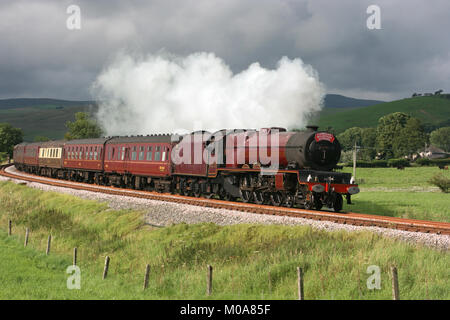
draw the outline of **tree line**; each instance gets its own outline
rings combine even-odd
[[[431,144],[442,149],[447,152],[450,152],[450,127],[443,127],[435,130],[428,134],[420,120],[402,112],[395,112],[382,117],[379,120],[376,128],[367,128],[353,127],[346,130],[337,136],[344,152],[350,152],[355,147],[355,143],[359,148],[359,157],[365,160],[371,160],[375,158],[383,159],[398,158],[411,155],[427,145]]]

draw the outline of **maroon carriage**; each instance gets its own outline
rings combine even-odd
[[[96,139],[81,139],[66,141],[64,148],[64,166],[67,170],[68,178],[71,180],[101,183],[103,168],[103,162],[105,143],[110,139],[106,138],[100,138]]]
[[[27,143],[23,143],[16,145],[13,150],[13,156],[14,162],[17,168],[22,168],[24,163],[25,149]]]
[[[170,135],[147,135],[149,136],[118,137],[108,140],[105,146],[105,153],[104,168],[105,178],[108,184],[119,186],[124,186],[139,189],[163,191],[169,191],[170,187],[170,178],[172,171],[170,156],[173,144]]]

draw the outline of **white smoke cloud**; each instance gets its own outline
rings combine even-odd
[[[321,109],[325,90],[323,85],[319,82],[317,72],[310,66],[304,64],[300,58],[291,60],[284,56],[278,63],[276,69],[271,70],[261,67],[259,63],[253,63],[244,71],[234,74],[224,61],[213,54],[201,52],[192,54],[186,57],[176,57],[168,55],[150,55],[144,58],[138,58],[131,55],[121,54],[97,78],[92,87],[94,98],[100,102],[97,118],[108,135],[120,135],[162,133],[171,133],[184,129],[189,131],[203,129],[212,131],[227,128],[252,128],[273,127],[300,128],[305,126],[308,116]]]

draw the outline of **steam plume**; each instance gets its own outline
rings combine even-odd
[[[261,67],[259,63],[253,63],[244,71],[234,74],[224,61],[213,54],[201,52],[184,57],[176,57],[165,55],[150,55],[144,58],[137,58],[131,55],[121,54],[97,78],[92,87],[94,98],[100,102],[97,117],[108,135],[118,135],[164,133],[170,133],[184,129],[190,131],[197,129],[250,128],[273,127],[300,128],[305,126],[308,115],[321,109],[324,93],[324,88],[312,67],[303,63],[299,58],[291,60],[284,56],[278,63],[276,69],[271,70]]]

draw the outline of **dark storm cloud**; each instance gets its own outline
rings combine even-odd
[[[282,56],[299,57],[315,68],[329,92],[338,92],[360,97],[389,99],[407,96],[415,91],[422,92],[441,88],[450,92],[450,42],[446,33],[450,28],[450,1],[363,1],[295,0],[275,1],[271,0],[119,1],[23,1],[0,1],[0,98],[15,97],[53,97],[71,99],[89,99],[89,88],[99,72],[120,51],[125,50],[142,54],[155,53],[161,50],[181,55],[202,51],[213,52],[227,62],[236,73],[256,61],[267,67],[273,67]],[[81,30],[71,31],[66,28],[67,6],[75,4],[81,8]],[[381,7],[381,30],[370,30],[366,28],[367,8],[371,3]]]

